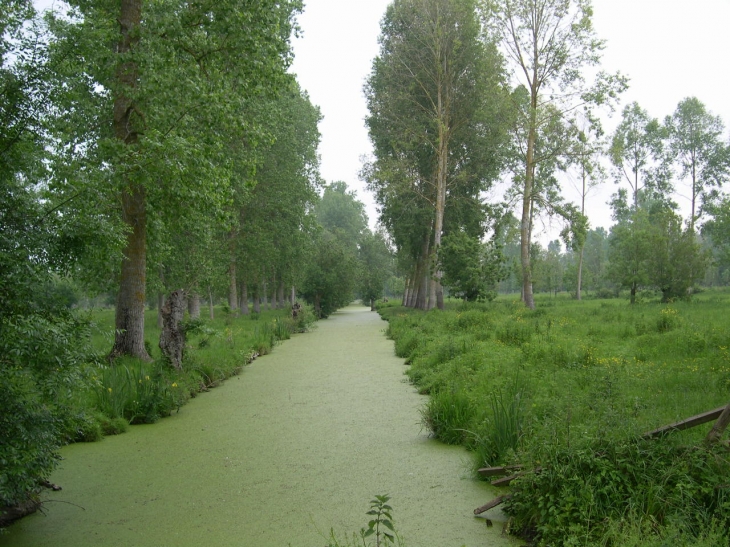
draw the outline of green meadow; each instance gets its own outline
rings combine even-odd
[[[429,398],[423,409],[423,421],[434,436],[449,444],[463,444],[474,452],[474,468],[520,463],[529,471],[511,484],[512,499],[502,506],[511,519],[512,531],[546,545],[648,545],[671,540],[674,544],[727,544],[723,529],[730,511],[730,469],[726,447],[705,447],[703,441],[711,423],[651,440],[641,438],[645,432],[727,404],[730,392],[730,292],[706,291],[689,300],[663,304],[650,298],[632,306],[625,299],[576,301],[566,296],[538,298],[536,310],[528,310],[517,297],[501,297],[490,303],[449,302],[446,311],[421,312],[391,303],[379,306],[380,314],[389,321],[388,334],[395,342],[396,353],[406,359],[408,377]]]

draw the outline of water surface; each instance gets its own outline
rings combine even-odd
[[[469,455],[461,448],[445,446],[429,438],[420,425],[419,409],[425,401],[405,380],[403,360],[394,357],[393,344],[382,334],[387,324],[367,308],[352,306],[319,323],[315,331],[292,338],[221,386],[192,401],[173,416],[153,425],[132,427],[128,433],[96,443],[72,445],[61,450],[64,461],[51,480],[63,486],[62,492],[46,494],[45,515],[33,515],[12,526],[8,535],[0,537],[0,547],[184,547],[191,546],[322,547],[331,527],[341,536],[365,526],[369,500],[376,494],[390,493],[396,525],[410,547],[476,547],[506,545],[510,542],[500,537],[500,514],[493,509],[489,515],[496,523],[491,529],[471,511],[496,496],[492,488],[469,477]]]

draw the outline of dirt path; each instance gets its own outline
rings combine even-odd
[[[490,529],[470,515],[473,509],[494,497],[487,486],[469,478],[467,452],[429,439],[419,424],[419,409],[424,401],[404,379],[402,360],[394,357],[392,344],[382,333],[387,324],[364,307],[351,307],[322,322],[314,332],[294,337],[217,389],[193,401],[175,415],[151,426],[135,426],[126,434],[97,443],[69,446],[63,450],[64,463],[51,480],[65,487],[62,492],[47,494],[46,514],[29,517],[12,527],[9,535],[0,536],[1,547],[182,547],[189,546],[286,547],[322,547],[331,527],[341,536],[365,526],[368,503],[375,494],[390,493],[397,527],[410,547],[470,547],[508,544],[499,536],[500,522]]]

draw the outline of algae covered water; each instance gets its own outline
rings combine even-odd
[[[367,308],[352,306],[319,323],[314,332],[294,337],[215,390],[198,398],[157,425],[132,427],[128,433],[96,443],[67,446],[62,450],[63,462],[51,480],[63,486],[62,492],[48,492],[45,511],[16,523],[0,540],[1,547],[184,547],[189,546],[322,547],[332,527],[340,538],[366,526],[369,501],[377,494],[390,494],[397,528],[409,547],[468,547],[506,545],[499,521],[491,529],[471,513],[496,495],[488,486],[469,477],[469,455],[461,448],[445,446],[429,438],[420,424],[419,407],[426,401],[405,381],[403,360],[394,357],[392,344],[382,333],[387,324]]]

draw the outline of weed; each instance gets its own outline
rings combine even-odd
[[[341,540],[336,537],[334,530],[330,530],[327,547],[355,547],[359,545],[363,547],[382,547],[386,545],[397,545],[401,547],[406,544],[396,531],[392,514],[393,509],[388,503],[390,499],[389,495],[376,495],[370,503],[370,508],[366,514],[370,517],[367,528],[362,528],[359,534],[352,533],[352,537]],[[372,543],[371,538],[375,538],[375,544]]]

